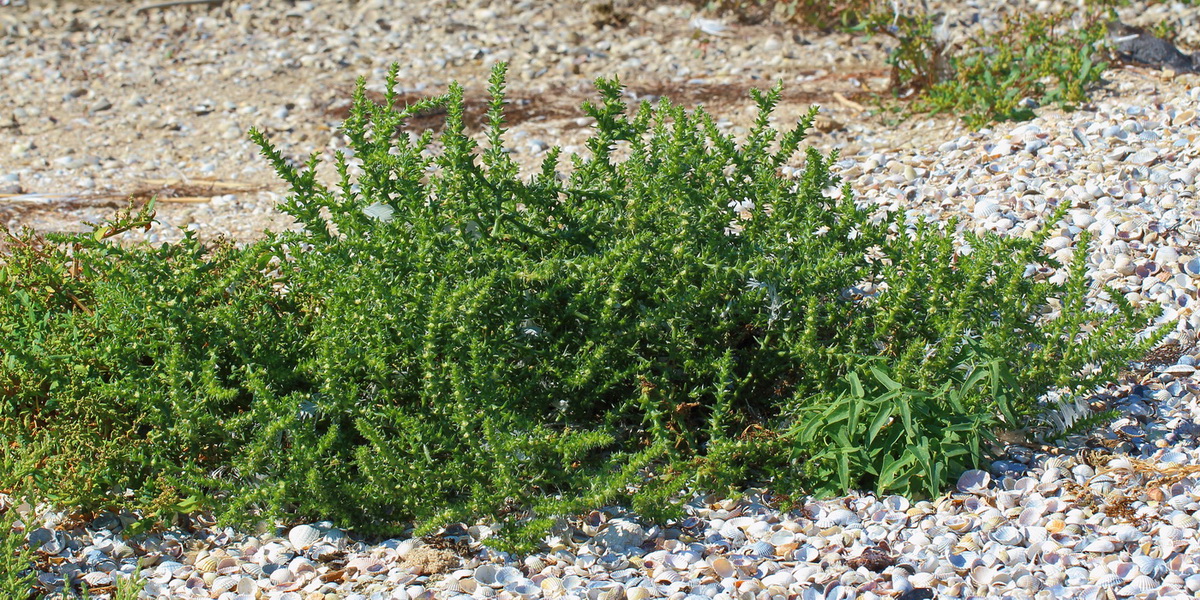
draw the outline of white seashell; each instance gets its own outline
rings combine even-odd
[[[718,576],[722,578],[728,578],[733,576],[736,572],[734,565],[726,558],[717,556],[707,558],[707,563],[713,571]]]
[[[1000,205],[994,202],[987,200],[981,200],[975,204],[973,211],[974,217],[981,220],[986,219],[995,215],[1001,211]]]
[[[893,511],[902,512],[908,510],[910,503],[908,499],[899,495],[892,495],[885,497],[882,501],[882,503],[888,510]]]
[[[1072,243],[1070,238],[1063,236],[1057,236],[1049,239],[1045,242],[1045,247],[1052,251],[1059,250],[1070,247]]]
[[[214,595],[219,595],[229,591],[233,590],[237,587],[239,578],[231,576],[219,576],[212,581],[211,586],[210,593]]]
[[[1158,587],[1157,581],[1145,575],[1140,575],[1131,580],[1128,585],[1118,591],[1118,595],[1127,596],[1134,596],[1145,593]]]
[[[285,568],[279,568],[271,572],[269,578],[272,584],[279,585],[289,583],[294,581],[295,578],[294,574],[288,568],[284,567]]]
[[[563,584],[562,580],[556,577],[547,577],[538,584],[544,598],[555,599],[562,598],[568,595],[568,591]]]
[[[1172,525],[1185,530],[1194,529],[1200,524],[1200,520],[1188,513],[1180,511],[1176,511],[1171,514],[1169,518]]]
[[[540,585],[524,577],[511,581],[503,587],[505,591],[519,596],[522,598],[532,598],[541,594],[541,590]]]
[[[748,549],[750,554],[755,556],[766,557],[774,556],[775,552],[775,546],[768,542],[764,541],[759,541],[751,545]]]
[[[1163,369],[1162,373],[1176,377],[1188,377],[1194,374],[1196,370],[1195,366],[1183,364],[1175,364]]]
[[[1021,530],[1017,527],[1009,526],[1004,526],[998,528],[991,533],[991,539],[1001,544],[1008,546],[1016,546],[1024,542],[1025,537]]]
[[[973,568],[970,572],[970,578],[977,585],[985,587],[991,585],[996,578],[998,573],[995,569],[981,565]]]
[[[627,588],[625,592],[626,600],[646,600],[652,597],[654,592],[651,588],[640,586]]]
[[[1141,539],[1145,534],[1135,526],[1127,524],[1121,524],[1111,528],[1111,534],[1119,541],[1127,543]]]
[[[288,539],[294,549],[303,550],[307,549],[317,542],[323,535],[321,530],[311,525],[303,524],[292,528],[288,534]]]
[[[1189,591],[1194,592],[1200,592],[1200,574],[1193,574],[1185,577],[1185,586]]]
[[[1084,552],[1103,553],[1108,553],[1116,551],[1116,546],[1112,541],[1106,538],[1098,538],[1089,541],[1081,547],[1077,547],[1077,549]]]
[[[969,493],[978,493],[986,490],[991,480],[991,476],[988,472],[981,470],[968,470],[963,472],[958,481],[957,488],[960,492]]]
[[[796,533],[788,530],[779,530],[772,534],[769,539],[770,544],[776,546],[780,546],[793,543],[796,539]]]
[[[1161,579],[1169,573],[1170,569],[1165,561],[1161,559],[1139,554],[1135,555],[1131,558],[1132,562],[1137,566],[1137,570],[1142,574],[1155,579]]]

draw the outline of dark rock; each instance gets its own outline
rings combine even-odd
[[[1156,37],[1143,29],[1125,24],[1118,21],[1108,23],[1109,36],[1115,43],[1119,58],[1124,61],[1160,69],[1169,68],[1178,72],[1195,72],[1200,65],[1200,55],[1187,55],[1180,51],[1169,41]]]
[[[933,590],[928,588],[916,588],[904,593],[897,597],[896,600],[931,600],[935,598],[935,594]]]

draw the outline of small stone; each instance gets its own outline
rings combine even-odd
[[[74,156],[64,156],[54,160],[53,162],[57,167],[68,169],[76,169],[85,165],[84,161]]]
[[[114,105],[109,101],[103,98],[98,100],[89,108],[88,113],[93,114],[111,109]]]

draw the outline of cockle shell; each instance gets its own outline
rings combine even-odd
[[[317,542],[323,535],[321,530],[311,525],[304,524],[293,527],[288,534],[288,540],[295,549],[300,550],[306,550]]]

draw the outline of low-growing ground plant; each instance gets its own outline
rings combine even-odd
[[[655,520],[677,515],[686,494],[766,482],[785,495],[857,489],[932,496],[964,469],[978,465],[991,430],[1034,419],[1047,389],[1092,390],[1157,341],[1135,339],[1154,313],[1135,311],[1117,294],[1106,312],[1089,305],[1085,235],[1063,285],[1024,276],[1028,264],[1056,264],[1041,248],[1051,226],[1029,239],[958,234],[956,226],[859,206],[829,168],[836,158],[807,149],[802,176],[785,178],[779,171],[798,151],[816,111],[783,133],[769,125],[781,89],[752,93],[760,116],[744,141],[723,134],[708,113],[662,102],[629,108],[616,81],[599,80],[600,100],[583,108],[597,122],[585,156],[571,156],[569,171],[556,148],[532,177],[522,178],[504,146],[504,65],[492,73],[489,124],[482,149],[464,127],[462,87],[412,106],[396,106],[394,68],[382,104],[371,103],[361,80],[344,130],[354,154],[338,153],[336,188],[317,182],[315,158],[295,166],[258,131],[251,136],[293,191],[281,207],[300,227],[243,247],[203,243],[195,234],[157,248],[114,243],[117,234],[152,224],[152,207],[121,215],[88,234],[41,237],[29,232],[12,237],[0,271],[0,434],[16,452],[34,453],[39,467],[22,478],[44,497],[70,505],[140,508],[155,517],[211,506],[227,521],[329,519],[363,533],[395,534],[416,520],[419,534],[451,521],[497,520],[510,547],[531,548],[557,517],[619,501]],[[437,106],[446,110],[441,136],[406,131],[407,119]],[[1045,220],[1055,224],[1069,207],[1064,203]],[[1042,316],[1051,303],[1062,306],[1056,319]]]
[[[877,13],[863,22],[862,29],[894,37],[898,44],[887,59],[893,69],[892,88],[894,93],[913,97],[910,110],[953,113],[961,116],[970,126],[979,127],[995,121],[1028,119],[1034,116],[1033,108],[1047,104],[1069,109],[1087,101],[1088,88],[1097,84],[1107,65],[1106,27],[1098,12],[1076,26],[1074,15],[1065,13],[1054,15],[1020,13],[1007,17],[1001,29],[966,42],[962,47],[947,47],[948,41],[938,33],[936,17],[928,15],[897,15]]]
[[[0,507],[0,595],[5,598],[24,600],[33,595],[36,573],[34,559],[34,548],[30,547],[27,538],[28,527],[20,524],[21,519],[16,508],[16,502],[11,498],[7,507]]]
[[[948,112],[959,116],[975,129],[996,121],[1030,119],[1038,106],[1053,104],[1069,110],[1087,101],[1089,87],[1096,85],[1107,65],[1106,22],[1116,15],[1094,4],[1078,15],[1074,13],[1046,14],[1020,11],[1010,14],[997,32],[979,32],[960,44],[952,44],[943,15],[927,13],[905,3],[858,0],[828,3],[790,0],[694,0],[697,5],[712,13],[745,22],[771,18],[824,30],[835,29],[893,38],[896,44],[886,59],[892,70],[889,86],[892,96],[908,104],[890,107],[909,113]]]

